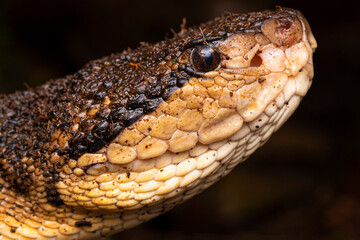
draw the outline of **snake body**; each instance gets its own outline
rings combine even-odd
[[[292,9],[278,8],[273,10],[243,14],[229,14],[192,28],[184,28],[172,38],[153,44],[143,43],[135,50],[129,50],[93,61],[73,75],[50,81],[41,86],[25,91],[0,96],[0,239],[88,239],[107,236],[135,226],[169,210],[207,188],[231,171],[237,164],[245,160],[277,130],[294,111],[310,86],[313,75],[312,54],[317,45],[307,22],[300,12]]]

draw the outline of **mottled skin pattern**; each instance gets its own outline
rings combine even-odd
[[[129,50],[93,61],[73,75],[51,81],[34,89],[0,96],[0,239],[83,239],[104,236],[132,227],[168,210],[209,186],[232,169],[239,161],[243,161],[277,129],[292,113],[310,85],[312,74],[311,54],[316,45],[306,21],[298,11],[279,8],[273,11],[256,12],[242,15],[230,14],[195,27],[182,30],[172,38],[155,44],[143,43],[135,50]],[[200,46],[210,47],[216,52],[219,62],[214,62],[214,69],[203,71],[193,53]],[[265,126],[266,121],[274,125]]]

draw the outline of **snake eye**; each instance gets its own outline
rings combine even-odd
[[[220,63],[220,54],[214,50],[214,49],[209,46],[205,45],[201,46],[198,46],[194,48],[191,54],[191,60],[192,64],[195,69],[196,70],[200,72],[207,72],[216,69]]]

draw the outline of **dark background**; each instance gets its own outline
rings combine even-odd
[[[273,8],[278,5],[296,8],[302,11],[309,21],[318,43],[318,48],[314,56],[315,78],[312,87],[295,114],[268,143],[226,177],[209,189],[168,213],[134,229],[118,234],[114,239],[278,239],[360,239],[360,197],[359,90],[359,15],[360,4],[356,1],[339,2],[298,0],[276,1],[197,0],[171,1],[118,1],[114,0],[96,1],[73,1],[69,0],[53,1],[16,0],[0,2],[0,93],[7,93],[38,85],[50,79],[72,74],[90,60],[130,47],[135,48],[140,41],[156,42],[171,34],[170,27],[178,32],[183,16],[187,18],[188,25],[195,25],[227,12],[245,12]]]

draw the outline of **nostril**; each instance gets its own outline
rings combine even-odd
[[[282,17],[278,18],[272,18],[265,21],[262,26],[261,29],[264,35],[268,37],[270,41],[279,46],[284,46],[288,47],[293,45],[301,41],[303,33],[302,30],[302,25],[298,18],[294,17]]]
[[[292,21],[289,20],[291,19],[285,18],[279,18],[277,21],[277,27],[276,32],[277,34],[281,34],[285,33],[285,32],[290,30],[291,26],[293,25]]]
[[[253,67],[259,67],[261,66],[263,61],[262,62],[262,58],[258,55],[255,55],[250,62],[250,65],[248,66]]]

